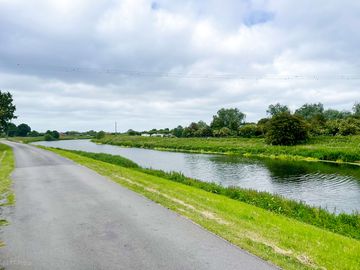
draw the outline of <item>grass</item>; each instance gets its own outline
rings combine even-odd
[[[263,138],[171,138],[149,137],[134,136],[114,135],[106,135],[102,140],[93,140],[98,143],[110,144],[129,147],[136,147],[163,150],[206,153],[237,154],[247,156],[255,156],[295,160],[322,160],[340,162],[360,163],[360,136],[321,136],[312,138],[305,144],[293,146],[277,146],[267,145]]]
[[[329,212],[323,209],[309,206],[304,203],[287,199],[281,196],[249,189],[245,189],[238,187],[224,187],[218,184],[201,181],[187,177],[180,173],[174,172],[165,172],[161,170],[150,169],[141,167],[132,161],[120,156],[101,153],[95,153],[73,150],[66,150],[66,151],[94,159],[128,168],[132,168],[138,171],[170,180],[201,189],[211,193],[220,194],[229,198],[250,204],[281,215],[296,219],[303,222],[360,240],[360,214],[357,213],[349,214],[342,213],[338,215]]]
[[[0,206],[12,205],[13,204],[15,199],[14,194],[11,189],[11,182],[10,175],[14,168],[14,158],[12,149],[8,146],[0,143]]]
[[[272,262],[285,269],[359,269],[360,263],[360,241],[331,232],[263,209],[240,201],[229,198],[223,195],[211,193],[196,187],[173,181],[137,170],[136,166],[128,168],[102,161],[65,150],[55,149],[49,149],[91,169],[134,191],[139,193],[160,204],[192,220],[210,231],[264,259]],[[122,163],[120,159],[115,162]]]
[[[14,204],[15,200],[15,196],[11,188],[11,182],[10,175],[14,168],[14,158],[12,149],[8,146],[0,143],[0,206],[2,207]],[[0,226],[4,226],[8,224],[7,220],[3,219],[0,219]],[[0,239],[0,247],[4,246],[4,244]]]
[[[7,139],[11,141],[23,143],[27,144],[30,143],[34,142],[43,141],[45,140],[44,136],[39,136],[37,137],[8,137]],[[85,135],[81,135],[79,136],[62,136],[61,135],[60,140],[67,140],[84,139],[91,139],[94,137]]]

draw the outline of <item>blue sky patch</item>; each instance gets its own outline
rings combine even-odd
[[[250,26],[254,26],[252,25],[267,23],[265,22],[272,21],[274,18],[274,13],[263,11],[252,11],[244,20],[245,25]]]

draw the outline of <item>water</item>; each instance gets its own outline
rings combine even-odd
[[[355,211],[360,211],[360,167],[348,165],[330,164],[315,162],[301,162],[281,161],[265,159],[254,159],[232,156],[179,153],[133,148],[127,148],[109,145],[98,145],[87,140],[66,140],[62,141],[38,142],[33,144],[92,152],[105,153],[124,156],[145,167],[170,171],[178,171],[187,176],[205,181],[220,183],[225,186],[236,186],[279,194],[292,199],[305,202],[310,205],[320,206],[336,213],[343,212],[351,213]]]

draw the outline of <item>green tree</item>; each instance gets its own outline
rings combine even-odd
[[[254,137],[262,135],[262,130],[255,124],[245,124],[245,125],[239,128],[238,135],[242,137],[251,138],[249,137]]]
[[[45,134],[46,135],[44,136],[49,135],[52,137],[52,140],[56,139],[54,140],[56,140],[60,138],[60,135],[58,131],[54,130],[53,131],[47,130]],[[50,136],[46,136],[48,137]]]
[[[96,135],[96,139],[100,139],[99,140],[105,137],[105,132],[103,131],[99,131]]]
[[[351,112],[345,111],[340,111],[333,109],[328,109],[324,111],[323,114],[326,120],[330,120],[343,119],[348,117],[351,116]]]
[[[356,116],[360,116],[360,102],[356,102],[353,106],[353,114]]]
[[[199,137],[208,137],[212,136],[212,131],[211,129],[204,121],[200,120],[197,124],[197,129],[194,133],[194,136]]]
[[[228,109],[222,108],[216,113],[218,114],[213,116],[213,120],[210,126],[214,131],[214,129],[219,130],[225,127],[229,129],[235,134],[236,134],[239,128],[243,123],[245,119],[245,114],[241,112],[236,108],[232,108]]]
[[[13,137],[17,135],[18,131],[18,130],[16,125],[12,123],[8,123],[6,130],[6,132],[9,137]]]
[[[60,137],[60,135],[58,131],[54,130],[53,129],[52,134],[53,138],[55,139],[59,139]]]
[[[52,133],[45,133],[44,138],[45,141],[53,141],[54,139],[52,135],[50,134]]]
[[[19,125],[18,124],[17,131],[17,135],[21,137],[25,137],[31,132],[31,128],[27,124],[23,123]]]
[[[16,107],[13,103],[13,99],[11,94],[8,92],[4,92],[0,91],[0,132],[3,132],[7,131],[7,127],[12,119],[18,118],[14,115],[16,108]]]
[[[305,119],[308,120],[312,119],[315,115],[322,114],[323,114],[324,110],[323,104],[321,103],[317,103],[319,104],[305,104],[301,107],[295,111],[295,114],[301,116]]]
[[[339,127],[339,134],[344,136],[351,135],[355,135],[360,133],[360,120],[355,118],[348,118],[346,119],[341,121]]]
[[[40,133],[34,130],[33,130],[29,132],[28,136],[31,137],[39,137],[40,135]]]
[[[182,137],[184,128],[180,125],[178,127],[174,128],[171,132],[174,136],[178,137]]]
[[[269,105],[267,111],[266,111],[268,115],[273,116],[277,115],[281,113],[286,113],[284,112],[290,113],[290,109],[286,105],[282,105],[279,103],[278,103],[274,105]]]
[[[308,128],[306,123],[301,117],[287,113],[283,113],[275,116],[271,118],[267,124],[266,143],[274,145],[294,145],[307,140],[308,138]]]

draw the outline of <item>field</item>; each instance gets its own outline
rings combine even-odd
[[[95,171],[130,189],[135,191],[168,208],[192,220],[208,230],[249,251],[286,269],[358,269],[360,264],[360,241],[355,239],[343,236],[266,210],[222,195],[209,192],[197,187],[188,185],[150,174],[138,170],[136,164],[129,163],[122,166],[106,162],[98,160],[68,151],[56,149],[51,150]]]
[[[108,135],[102,139],[93,141],[99,143],[110,144],[129,147],[136,147],[163,150],[206,153],[237,154],[247,156],[255,156],[295,160],[299,159],[306,160],[320,160],[340,162],[360,163],[360,136],[324,136],[312,138],[305,144],[294,146],[277,146],[267,145],[263,138],[172,138],[150,137],[114,135]]]

